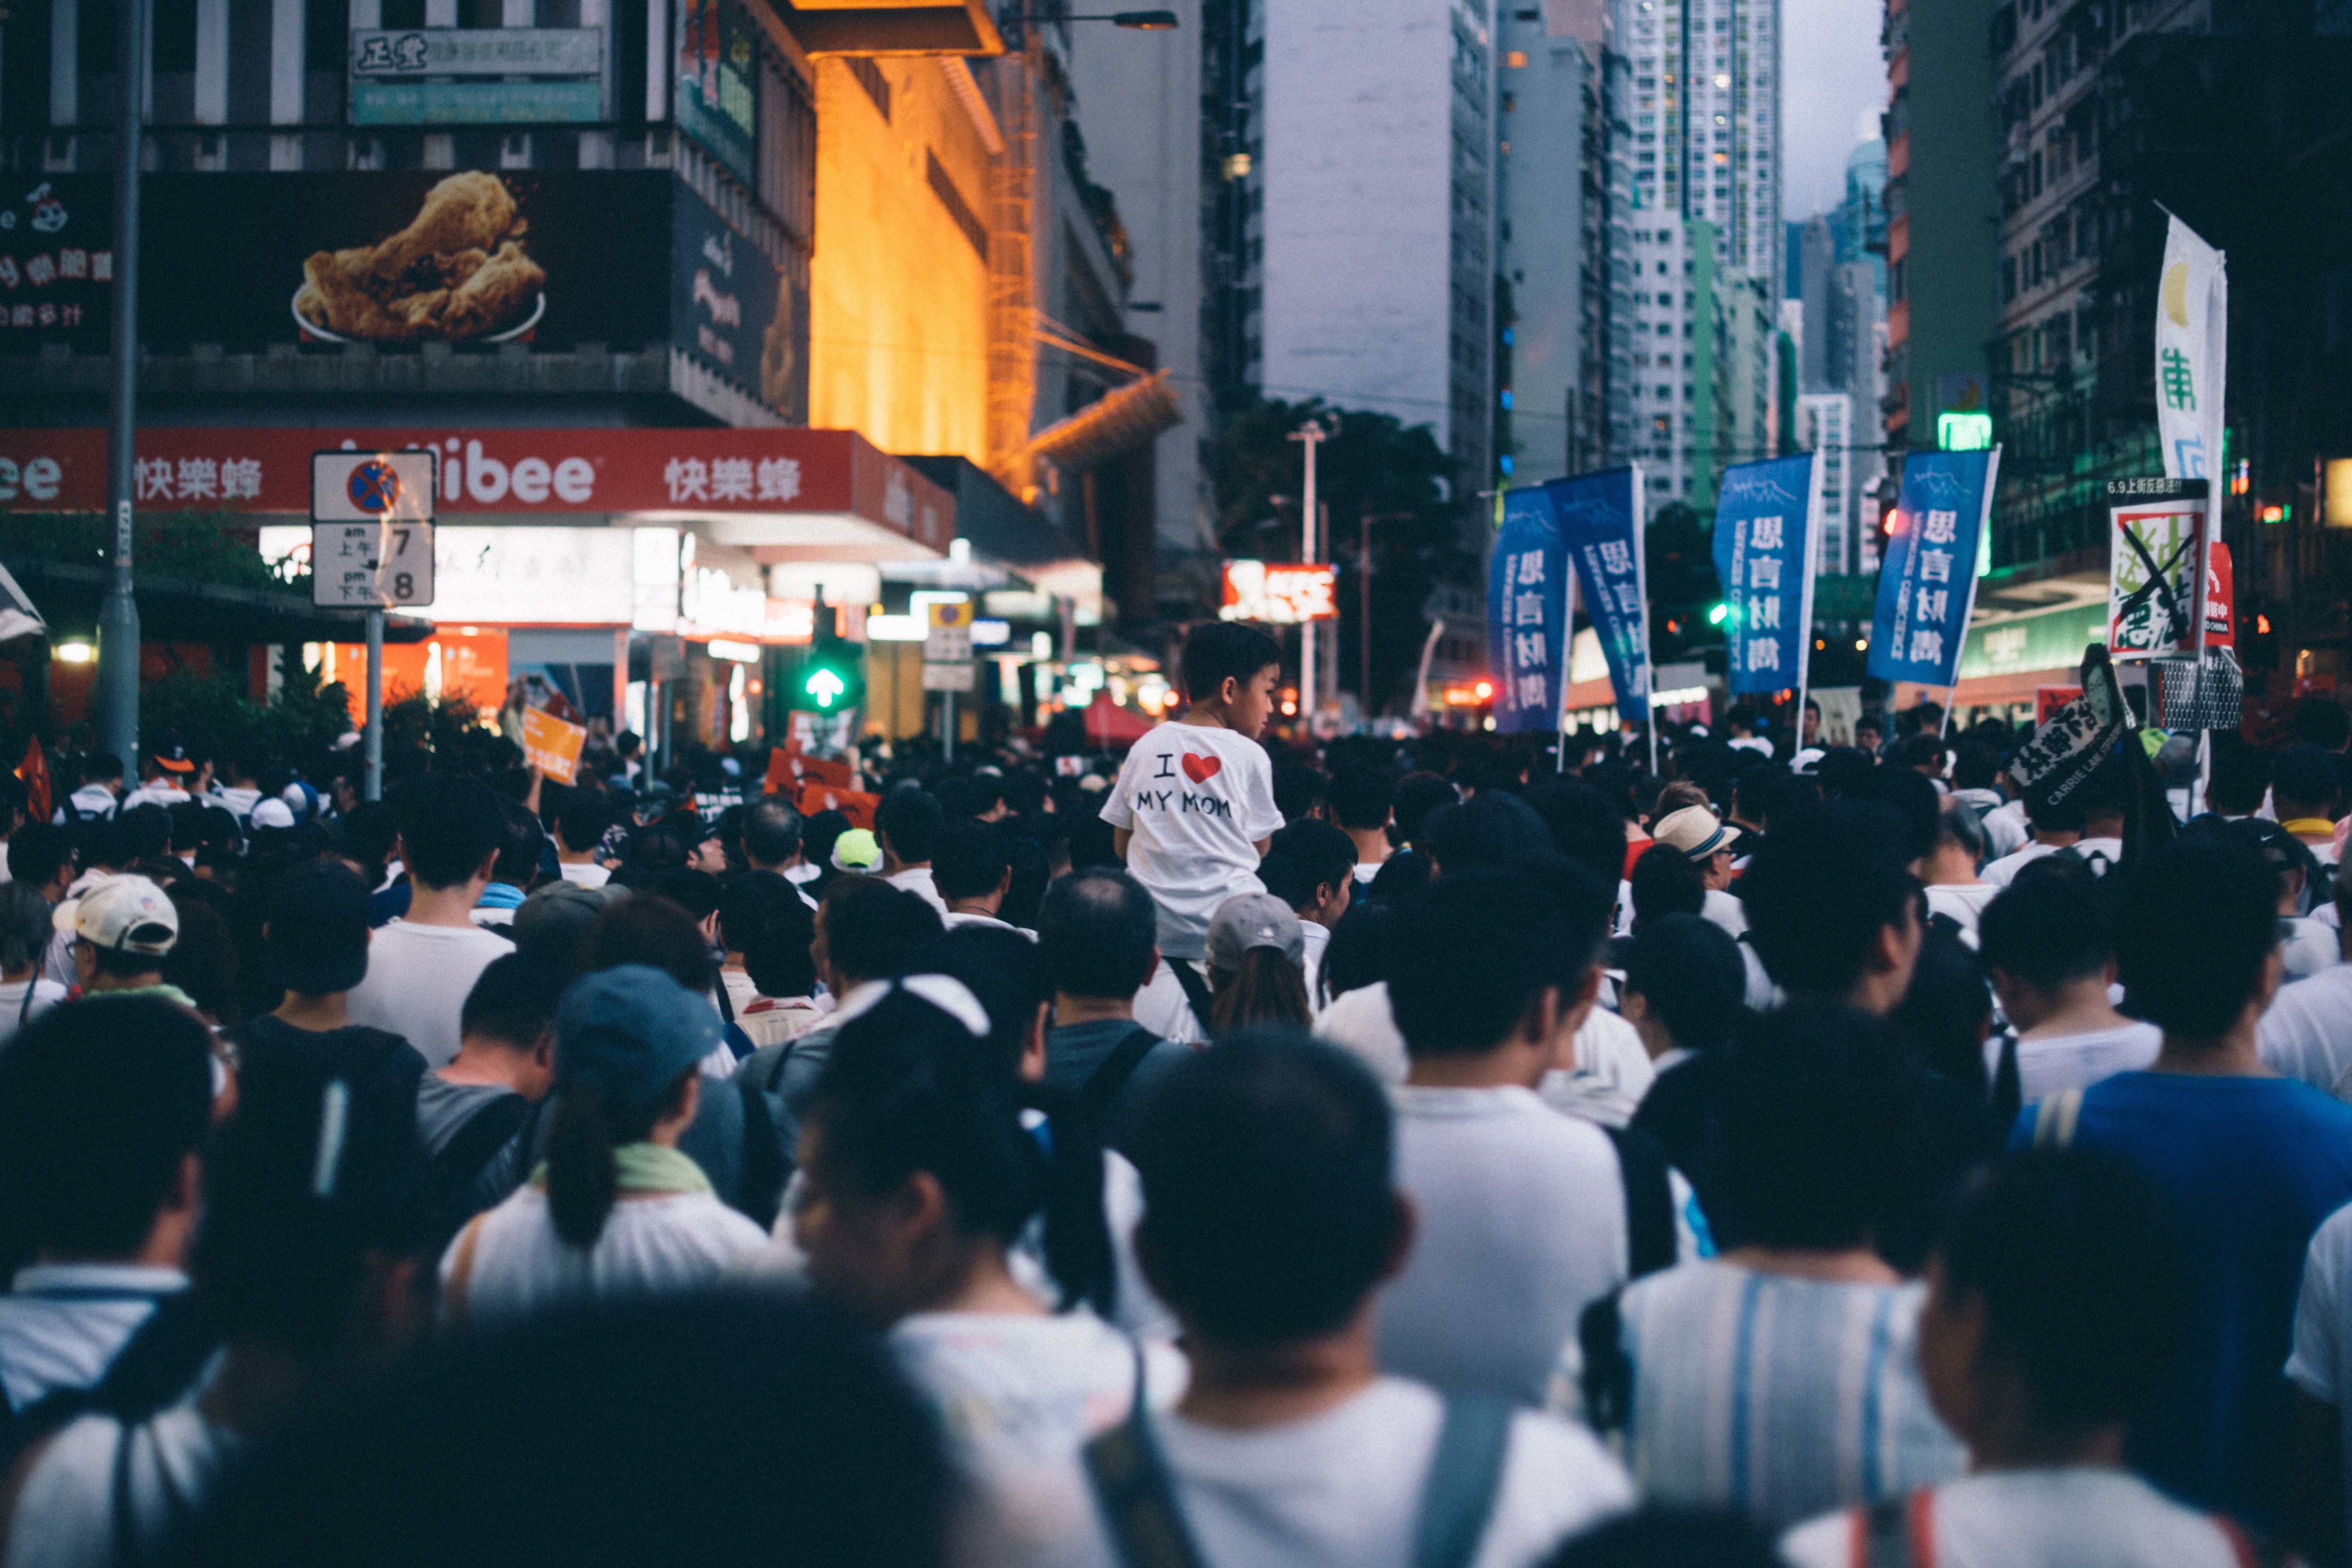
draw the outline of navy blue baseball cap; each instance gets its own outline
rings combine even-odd
[[[710,999],[688,989],[666,973],[650,965],[632,963],[590,973],[574,982],[561,998],[556,1023],[556,1068],[559,1082],[584,1078],[620,1105],[637,1109],[654,1103],[679,1076],[716,1050],[723,1040],[719,1018]]]

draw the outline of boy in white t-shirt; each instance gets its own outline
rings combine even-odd
[[[2189,1288],[2165,1199],[2145,1179],[2116,1160],[2069,1149],[2028,1151],[2002,1166],[1956,1217],[1928,1270],[1929,1298],[1919,1317],[1917,1357],[1932,1405],[1970,1449],[1969,1474],[1879,1505],[1821,1517],[1787,1533],[1780,1552],[1791,1568],[1855,1568],[1896,1560],[1944,1568],[2224,1568],[2262,1560],[2234,1525],[2175,1503],[2124,1466],[2126,1427],[2161,1387],[2182,1330]]]
[[[1285,825],[1273,796],[1270,760],[1258,740],[1272,711],[1280,671],[1280,648],[1265,632],[1240,623],[1214,622],[1194,628],[1183,647],[1181,676],[1190,705],[1180,718],[1156,727],[1132,748],[1099,816],[1113,828],[1116,849],[1159,907],[1159,952],[1170,959],[1197,960],[1203,955],[1209,920],[1216,908],[1233,895],[1265,891],[1256,871],[1273,834]]]

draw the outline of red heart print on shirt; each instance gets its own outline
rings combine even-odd
[[[1217,773],[1222,766],[1222,759],[1214,755],[1199,755],[1188,752],[1181,755],[1181,765],[1183,772],[1192,782],[1200,784]]]

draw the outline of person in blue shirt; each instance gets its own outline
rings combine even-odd
[[[2320,1221],[2352,1198],[2352,1108],[2269,1069],[2256,1054],[2255,1025],[2281,984],[2276,874],[2250,847],[2210,834],[2194,834],[2160,847],[2126,871],[2115,928],[2126,1009],[2162,1029],[2162,1050],[2151,1067],[2059,1093],[2020,1113],[2011,1148],[2071,1143],[2116,1153],[2149,1174],[2174,1205],[2191,1266],[2191,1306],[2185,1342],[2158,1402],[2128,1435],[2128,1462],[2179,1499],[2266,1529],[2275,1514],[2289,1408],[2285,1367],[2305,1249]]]

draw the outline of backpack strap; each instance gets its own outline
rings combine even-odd
[[[1148,1411],[1144,1353],[1139,1341],[1134,1343],[1135,1385],[1129,1418],[1086,1443],[1082,1453],[1102,1516],[1124,1568],[1205,1568],[1152,1431]]]
[[[1631,1419],[1634,1368],[1623,1347],[1620,1292],[1614,1290],[1589,1303],[1579,1318],[1578,1338],[1582,1361],[1580,1384],[1585,1423],[1603,1437],[1625,1431]]]
[[[520,1094],[511,1094],[482,1107],[458,1129],[425,1167],[428,1191],[454,1193],[469,1185],[489,1160],[517,1134],[530,1116],[530,1103]]]
[[[1445,1398],[1443,1423],[1423,1488],[1412,1560],[1413,1568],[1470,1568],[1485,1538],[1503,1478],[1515,1410],[1508,1401],[1487,1395],[1450,1395]]]
[[[1186,960],[1164,958],[1160,961],[1169,967],[1185,994],[1189,1005],[1205,1034],[1212,1029],[1211,1017],[1213,1007],[1213,997],[1205,978]]]
[[[1990,1089],[1991,1105],[2005,1125],[2013,1124],[2022,1106],[2021,1074],[2019,1059],[2020,1044],[2016,1029],[2012,1027],[2004,1031],[2000,1040],[1997,1065]]]
[[[740,1210],[765,1228],[773,1227],[791,1163],[767,1096],[751,1082],[739,1079],[736,1086],[743,1102],[744,1118]]]
[[[2084,1095],[2082,1088],[2069,1088],[2049,1096],[2037,1105],[2032,1135],[2032,1146],[2036,1148],[2063,1148],[2071,1146],[2074,1137]]]
[[[1852,1561],[1854,1568],[1937,1568],[1932,1511],[1933,1490],[1923,1488],[1910,1494],[1887,1498],[1853,1514]]]
[[[2251,1534],[2230,1517],[2217,1513],[2207,1516],[2226,1538],[2237,1568],[2280,1568],[2295,1561],[2285,1553],[2274,1540],[2264,1534]]]
[[[1677,1258],[1672,1192],[1665,1155],[1653,1138],[1635,1130],[1603,1128],[1618,1156],[1624,1201],[1628,1244],[1628,1280],[1674,1266]]]
[[[1160,1041],[1158,1037],[1140,1026],[1134,1026],[1095,1068],[1079,1090],[1079,1101],[1092,1126],[1099,1131],[1112,1102],[1149,1053]]]

